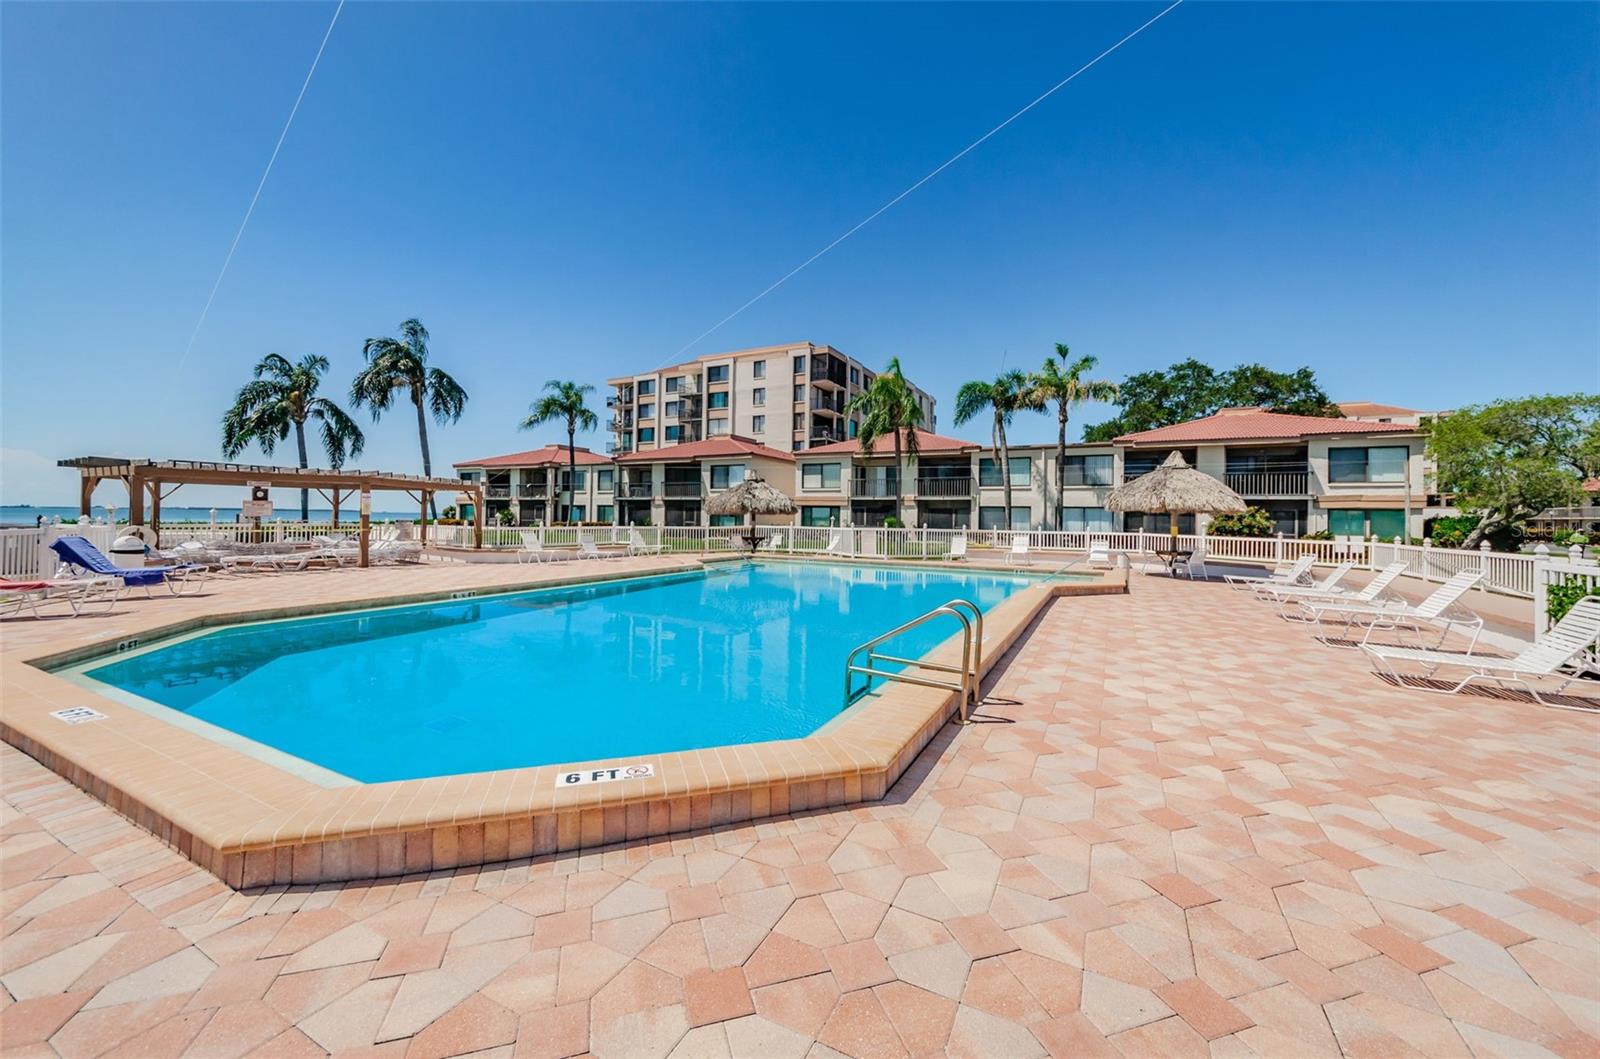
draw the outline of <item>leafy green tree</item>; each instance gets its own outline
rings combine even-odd
[[[1269,513],[1258,507],[1250,506],[1244,512],[1234,513],[1223,513],[1212,516],[1206,527],[1207,536],[1270,537],[1275,534],[1275,525]]]
[[[1320,387],[1311,368],[1303,367],[1291,372],[1278,372],[1258,364],[1245,364],[1220,372],[1191,357],[1164,370],[1132,374],[1120,384],[1116,402],[1121,410],[1116,418],[1085,429],[1085,441],[1108,441],[1123,434],[1133,433],[1204,417],[1226,407],[1259,406],[1277,412],[1302,415],[1339,417],[1343,414]]]
[[[424,475],[431,477],[431,459],[427,429],[428,413],[440,426],[459,421],[468,399],[467,393],[454,378],[439,368],[429,366],[429,333],[419,320],[412,317],[399,326],[400,338],[380,337],[366,339],[363,349],[366,364],[357,374],[352,384],[350,398],[353,406],[367,406],[375,423],[392,405],[396,394],[403,391],[408,395],[415,408]],[[436,505],[432,517],[437,518]]]
[[[598,424],[598,417],[586,405],[585,396],[593,391],[594,387],[561,380],[550,380],[543,385],[547,393],[530,404],[530,414],[520,422],[519,429],[530,429],[548,422],[563,422],[568,438],[568,476],[567,507],[568,521],[574,521],[576,476],[575,435],[579,429],[594,430]]]
[[[1513,529],[1545,508],[1581,503],[1583,479],[1600,471],[1600,396],[1579,394],[1513,398],[1465,408],[1425,423],[1429,453],[1435,463],[1439,493],[1453,496],[1457,507],[1480,518],[1462,543],[1470,548],[1504,530]]]
[[[905,377],[898,357],[894,357],[869,385],[849,400],[844,409],[846,414],[861,416],[856,438],[862,454],[871,454],[878,439],[888,435],[893,441],[896,475],[893,519],[901,521],[906,455],[916,458],[919,450],[919,442],[915,430],[921,425],[923,418],[921,405],[914,390]]]
[[[1006,526],[1010,525],[1012,494],[1009,467],[1009,449],[1005,431],[1019,411],[1041,409],[1029,382],[1028,376],[1020,370],[1012,369],[1001,373],[992,382],[970,381],[959,387],[955,400],[954,420],[957,425],[964,424],[986,411],[990,412],[993,448],[1002,479]]]
[[[1047,356],[1042,368],[1029,379],[1029,386],[1034,400],[1042,405],[1052,401],[1056,404],[1058,424],[1057,462],[1059,490],[1060,475],[1064,473],[1067,429],[1071,407],[1085,401],[1114,401],[1119,391],[1116,383],[1104,380],[1085,378],[1085,374],[1093,370],[1098,360],[1092,355],[1083,355],[1074,359],[1067,344],[1056,343],[1054,356]],[[1058,529],[1064,529],[1064,513],[1058,504]]]
[[[330,365],[325,355],[309,354],[294,364],[279,354],[268,354],[254,366],[253,379],[240,389],[232,406],[224,413],[222,449],[226,458],[234,459],[253,441],[270,457],[277,443],[286,440],[292,429],[296,439],[299,468],[309,467],[305,427],[308,420],[319,423],[322,444],[331,468],[340,469],[347,458],[362,454],[365,438],[356,423],[334,401],[318,395],[321,378]],[[309,520],[309,490],[301,489],[300,520]]]

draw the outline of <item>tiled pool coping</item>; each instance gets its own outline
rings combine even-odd
[[[104,652],[129,637],[125,621],[114,639],[85,640],[57,650],[41,643],[0,653],[0,736],[155,834],[235,888],[348,880],[429,871],[591,847],[733,822],[881,798],[958,706],[952,692],[895,683],[817,734],[797,739],[650,756],[656,774],[647,779],[557,787],[558,775],[619,762],[591,762],[328,788],[47,672]],[[171,621],[157,604],[137,604],[139,639],[166,637],[207,626],[451,598],[449,588],[316,602],[305,606],[222,607]],[[1126,592],[1126,575],[1112,572],[1092,581],[1051,581],[1028,587],[987,612],[980,670],[987,673],[1053,597]],[[701,569],[698,558],[674,557],[621,570],[590,563],[535,580],[482,587],[483,594]],[[69,705],[93,706],[106,720],[68,726],[50,713]],[[953,637],[926,657],[956,659],[958,644]]]

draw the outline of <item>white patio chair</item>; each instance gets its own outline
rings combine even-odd
[[[1085,565],[1090,568],[1111,569],[1116,565],[1108,541],[1091,541],[1089,546]]]
[[[1318,625],[1318,638],[1331,642],[1325,631],[1329,619],[1343,624],[1343,639],[1348,640],[1353,626],[1363,625],[1366,629],[1359,644],[1368,645],[1373,631],[1406,629],[1421,634],[1425,625],[1440,629],[1440,640],[1434,647],[1441,646],[1451,630],[1458,626],[1473,629],[1468,651],[1474,647],[1484,624],[1482,617],[1470,612],[1452,617],[1452,609],[1456,602],[1484,576],[1483,571],[1463,571],[1453,576],[1420,603],[1413,606],[1403,600],[1359,603],[1347,600],[1307,601],[1303,605],[1311,620]]]
[[[965,534],[957,534],[952,539],[946,559],[952,561],[966,561],[968,557],[968,539]]]
[[[1340,563],[1321,580],[1309,585],[1287,585],[1269,581],[1257,583],[1256,596],[1262,600],[1279,601],[1287,596],[1304,595],[1312,597],[1339,596],[1342,591],[1337,585],[1353,568],[1355,564],[1352,559]]]
[[[577,538],[578,548],[577,558],[581,560],[606,560],[621,557],[620,553],[603,552],[598,549],[592,536],[588,534],[580,533]]]
[[[778,531],[761,541],[756,550],[767,552],[775,552],[779,551],[783,548],[784,538],[782,531]]]
[[[1191,580],[1209,580],[1205,562],[1208,553],[1206,548],[1202,545],[1197,545],[1183,563],[1183,569],[1187,577]]]
[[[1576,603],[1544,637],[1515,656],[1501,658],[1457,652],[1363,644],[1362,650],[1373,659],[1375,672],[1405,684],[1404,676],[1393,664],[1399,661],[1420,664],[1423,678],[1431,680],[1438,670],[1446,668],[1466,671],[1466,675],[1455,684],[1440,688],[1426,686],[1422,689],[1453,695],[1478,680],[1523,687],[1541,705],[1572,709],[1582,708],[1544,701],[1534,681],[1543,678],[1558,678],[1562,681],[1552,694],[1557,694],[1594,667],[1593,660],[1584,657],[1600,640],[1600,596],[1588,596]]]
[[[823,551],[824,554],[833,555],[839,555],[843,539],[841,534],[835,533],[830,536],[829,543]]]
[[[71,618],[79,616],[90,606],[103,603],[108,612],[115,606],[125,585],[120,578],[96,575],[76,578],[60,578],[23,582],[0,579],[0,613],[21,614],[25,609],[37,619],[42,617],[38,608],[59,603],[68,606]]]
[[[555,556],[543,547],[542,534],[537,530],[519,530],[519,536],[523,545],[514,553],[518,564],[540,563],[554,560]]]
[[[1299,557],[1287,568],[1277,569],[1265,578],[1240,575],[1225,575],[1224,580],[1232,588],[1243,591],[1254,591],[1266,583],[1288,585],[1303,584],[1315,560],[1315,556],[1308,553]]]
[[[660,555],[664,550],[663,543],[650,544],[644,537],[639,529],[630,526],[629,533],[629,543],[627,549],[628,555]]]
[[[1027,534],[1020,533],[1013,535],[1011,545],[1007,555],[1008,565],[1018,565],[1025,566],[1033,564],[1029,548],[1029,538]]]

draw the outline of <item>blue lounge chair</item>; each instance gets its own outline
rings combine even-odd
[[[50,547],[76,576],[82,570],[94,575],[120,577],[126,587],[144,587],[148,596],[152,585],[164,583],[172,594],[178,595],[190,588],[197,590],[204,580],[205,567],[191,564],[125,569],[118,567],[87,539],[81,536],[65,536],[51,542]],[[198,572],[198,578],[191,577]]]

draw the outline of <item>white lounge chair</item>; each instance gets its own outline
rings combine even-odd
[[[834,555],[839,554],[842,544],[842,534],[835,533],[830,536],[829,542],[824,550],[824,554]]]
[[[782,531],[778,531],[761,541],[756,550],[767,552],[777,552],[783,548],[784,539]]]
[[[1027,534],[1020,533],[1013,535],[1010,549],[1007,554],[1008,565],[1031,565],[1032,561],[1029,549],[1029,539]]]
[[[1561,683],[1552,693],[1557,694],[1584,673],[1596,669],[1592,659],[1584,657],[1600,640],[1600,596],[1589,596],[1575,603],[1563,618],[1537,642],[1513,657],[1500,658],[1457,652],[1363,644],[1363,650],[1373,659],[1375,671],[1400,683],[1406,682],[1394,663],[1407,661],[1422,666],[1424,678],[1431,679],[1436,671],[1445,668],[1467,671],[1465,676],[1456,683],[1444,688],[1427,687],[1423,689],[1452,694],[1479,680],[1505,685],[1521,685],[1541,705],[1580,709],[1544,701],[1534,681],[1541,678],[1559,678]]]
[[[1368,603],[1377,601],[1393,582],[1408,569],[1408,564],[1402,560],[1387,565],[1357,592],[1351,592],[1340,586],[1334,586],[1331,591],[1323,593],[1313,586],[1283,586],[1276,589],[1274,597],[1280,601],[1280,615],[1287,620],[1308,621],[1310,617],[1306,610],[1306,605],[1321,602],[1341,602]]]
[[[1337,584],[1354,568],[1354,560],[1341,562],[1321,580],[1309,585],[1287,585],[1272,581],[1260,582],[1256,589],[1257,597],[1266,600],[1279,601],[1287,596],[1304,595],[1314,597],[1336,596],[1342,593]]]
[[[524,564],[554,561],[555,555],[543,547],[542,540],[542,534],[536,530],[523,530],[518,532],[523,545],[514,553],[518,563]]]
[[[1086,564],[1090,568],[1110,569],[1116,565],[1108,541],[1092,541],[1089,545]]]
[[[968,557],[968,540],[965,534],[957,534],[952,539],[950,547],[946,555],[946,560],[957,561],[966,561]]]
[[[1290,566],[1276,569],[1267,578],[1239,575],[1225,575],[1224,580],[1232,588],[1244,591],[1254,591],[1266,584],[1279,584],[1286,585],[1303,584],[1315,560],[1315,555],[1308,553],[1298,557]]]
[[[606,560],[621,557],[620,553],[602,552],[596,547],[593,537],[588,534],[579,534],[577,539],[578,547],[577,558],[581,560]]]
[[[1343,623],[1343,639],[1348,640],[1353,626],[1366,626],[1360,645],[1368,645],[1372,633],[1379,629],[1392,630],[1409,629],[1420,633],[1425,625],[1441,629],[1440,641],[1435,647],[1441,646],[1452,628],[1459,626],[1473,629],[1468,651],[1474,647],[1484,624],[1481,617],[1468,611],[1464,616],[1451,616],[1451,607],[1484,576],[1483,571],[1463,571],[1453,576],[1420,603],[1413,606],[1402,600],[1358,603],[1346,600],[1308,601],[1302,605],[1321,631],[1330,620]],[[1318,631],[1319,638],[1328,641],[1327,633]]]
[[[650,544],[644,537],[638,528],[629,527],[629,543],[627,549],[628,555],[660,555],[664,550],[664,543]]]
[[[42,617],[38,608],[59,603],[68,606],[71,618],[80,615],[91,605],[102,603],[109,612],[120,597],[124,584],[120,578],[105,576],[88,576],[77,578],[60,578],[32,581],[15,581],[0,578],[0,613],[21,614],[25,609],[36,618]]]

